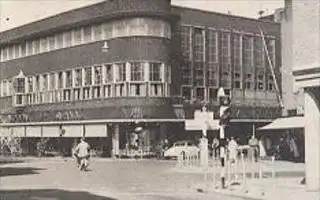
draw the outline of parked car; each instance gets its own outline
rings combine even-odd
[[[193,141],[183,140],[185,141],[178,141],[176,142],[169,148],[164,152],[164,157],[167,158],[174,158],[174,159],[178,158],[179,155],[194,156],[198,156],[200,150],[197,146]]]

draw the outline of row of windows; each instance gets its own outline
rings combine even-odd
[[[148,82],[156,84],[159,83],[171,83],[171,70],[169,66],[159,62],[129,62],[127,63],[118,63],[99,65],[88,67],[78,68],[32,76],[25,77],[24,82],[16,84],[15,92],[22,93],[27,93],[51,91],[53,90],[62,89],[97,86],[113,84],[121,84],[126,82],[135,83],[143,83]],[[0,83],[0,96],[11,96],[13,90],[12,85],[12,80],[2,80]]]
[[[153,36],[160,37],[171,38],[171,25],[167,22],[159,20],[154,19],[142,18],[135,18],[131,19],[127,19],[110,22],[99,24],[80,27],[75,28],[71,30],[60,33],[57,33],[46,37],[40,38],[33,40],[26,41],[20,44],[15,45],[11,45],[0,49],[1,61],[5,61],[46,52],[69,47],[93,42],[97,41],[106,40],[119,37],[134,36]]]
[[[206,87],[198,87],[194,88],[190,86],[182,86],[181,89],[181,94],[183,99],[186,100],[192,100],[205,101],[209,99],[210,103],[212,101],[217,101],[217,96],[218,88]],[[230,95],[230,91],[229,89],[225,89],[225,93],[228,95]]]
[[[232,74],[230,73],[232,70],[236,72],[237,76],[233,75],[234,81],[234,87],[241,89],[245,87],[247,89],[264,88],[260,90],[268,90],[267,84],[259,84],[259,87],[254,86],[253,80],[257,78],[259,74],[253,74],[254,68],[258,68],[262,69],[269,68],[269,64],[265,58],[266,54],[264,48],[262,37],[252,35],[236,33],[232,33],[224,31],[187,26],[181,26],[181,45],[185,61],[182,66],[182,76],[183,84],[188,85],[202,86],[207,85],[211,87],[216,87],[220,86],[230,88],[231,86]],[[275,39],[266,38],[266,44],[268,48],[268,53],[273,64],[275,64]],[[247,84],[241,84],[243,75],[246,80]],[[191,59],[194,59],[194,69],[191,69]],[[206,70],[204,70],[204,63],[207,62]],[[219,82],[219,74],[221,74],[221,79]],[[247,75],[253,77],[247,79]],[[244,68],[245,73],[241,72]],[[230,66],[232,62],[234,66]],[[205,73],[207,78],[205,81]]]
[[[14,101],[15,105],[24,105],[50,103],[64,102],[73,101],[86,100],[106,98],[113,97],[119,97],[134,96],[136,97],[141,96],[162,97],[169,96],[170,92],[169,87],[167,83],[115,83],[117,84],[104,85],[88,87],[70,88],[53,90],[51,91],[39,91],[30,93],[20,94],[16,94],[14,97]]]

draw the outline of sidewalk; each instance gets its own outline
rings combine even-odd
[[[231,185],[226,189],[220,189],[220,167],[218,162],[213,163],[216,169],[212,169],[212,166],[205,170],[204,168],[191,166],[183,167],[177,167],[172,170],[178,173],[203,174],[203,182],[194,185],[194,190],[201,190],[207,193],[218,193],[238,197],[251,198],[259,200],[310,200],[320,200],[320,192],[307,192],[305,185],[301,185],[300,182],[304,175],[304,163],[296,163],[280,161],[276,161],[273,163],[266,161],[261,161],[261,168],[263,171],[263,177],[259,178],[258,169],[255,173],[255,178],[252,178],[252,173],[247,169],[246,178],[243,180],[243,174],[239,173],[238,185]],[[275,177],[271,176],[273,170]],[[207,169],[207,175],[204,174]],[[241,168],[240,170],[237,172],[241,172]]]

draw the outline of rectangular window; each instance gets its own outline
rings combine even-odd
[[[73,34],[74,40],[74,44],[77,45],[81,44],[82,42],[82,31],[81,27],[74,29]]]
[[[202,29],[195,29],[195,34],[194,38],[195,36],[194,43],[194,56],[195,62],[203,62],[204,60],[204,39],[202,31]]]
[[[71,90],[70,89],[67,89],[63,90],[63,100],[66,101],[70,101],[71,99]]]
[[[245,68],[246,66],[246,69],[251,69],[253,66],[253,53],[252,55],[253,48],[252,41],[252,37],[246,36],[244,36],[243,39],[243,64]]]
[[[118,63],[120,64],[115,64],[115,70],[117,70],[116,76],[117,74],[116,80],[117,82],[121,82],[126,81],[126,64],[124,63]]]
[[[71,88],[72,86],[72,71],[68,71],[64,72],[66,73],[66,88]]]
[[[51,51],[55,49],[56,49],[55,46],[55,37],[54,36],[50,36],[48,39],[49,45],[49,51]]]
[[[192,98],[191,93],[191,88],[189,87],[182,87],[182,93],[181,91],[182,95],[182,98],[185,100],[191,100],[191,96]]]
[[[213,88],[209,88],[209,101],[212,102],[217,100],[217,89]]]
[[[64,33],[64,47],[70,47],[72,44],[72,32],[70,31],[68,31]]]
[[[161,63],[150,63],[149,75],[150,81],[161,81]]]
[[[9,59],[14,59],[14,46],[10,46],[9,49],[9,57],[8,55]]]
[[[58,72],[58,84],[57,85],[58,89],[64,88],[63,87],[63,72]]]
[[[82,99],[86,100],[91,98],[90,95],[90,91],[91,93],[90,89],[92,88],[88,87],[90,88],[86,87],[88,88],[83,88],[83,98]]]
[[[208,62],[211,63],[211,62],[216,63],[218,61],[217,44],[217,39],[218,33],[216,31],[210,30],[208,32]]]
[[[75,87],[83,86],[82,85],[82,69],[76,69],[75,72],[75,79],[74,77],[75,83]]]
[[[40,77],[38,74],[35,79],[35,90],[38,91],[40,90]]]
[[[60,33],[56,35],[56,45],[57,49],[63,48],[64,44],[63,39],[63,33]]]
[[[55,90],[56,86],[56,75],[55,77],[56,74],[55,73],[51,73],[50,76],[50,90]]]
[[[158,36],[162,35],[162,25],[161,21],[151,19],[147,19],[149,20],[146,20],[147,26],[147,31],[148,35]]]
[[[106,83],[110,83],[113,82],[113,74],[112,65],[106,65],[106,70],[105,79]]]
[[[114,29],[115,37],[119,37],[126,36],[127,34],[127,24],[125,20],[121,21],[115,21],[114,24]]]
[[[233,60],[234,60],[233,64],[234,66],[234,70],[236,70],[240,71],[241,69],[242,60],[241,55],[241,35],[239,34],[235,34],[233,38]]]
[[[263,66],[263,53],[262,38],[260,37],[255,37],[254,40],[254,63],[256,68],[262,68]]]
[[[85,81],[84,85],[89,86],[87,85],[92,85],[92,71],[91,67],[86,68],[84,69],[85,73],[84,76],[85,74],[84,80],[85,78]]]
[[[27,56],[26,55],[26,42],[22,42],[21,45],[21,57]]]
[[[3,96],[7,96],[7,88],[8,90],[7,85],[7,80],[3,80],[2,83],[3,91],[2,89],[3,94],[2,92]]]
[[[123,84],[116,84],[115,87],[115,96],[119,97],[120,96],[124,96],[125,93],[124,92],[125,85]]]
[[[144,96],[145,94],[145,89],[144,84],[130,84],[131,97],[132,96]]]
[[[4,48],[3,49],[2,54],[3,56],[3,60],[7,60],[8,58],[8,48],[6,47]]]
[[[182,26],[181,29],[180,35],[181,39],[181,47],[184,59],[186,60],[190,60],[191,53],[191,49],[190,34],[190,27],[186,26]]]
[[[131,81],[143,81],[144,79],[144,64],[142,63],[138,63],[139,62],[135,63],[131,63]]]
[[[107,24],[103,24],[103,28],[105,39],[108,39],[112,37],[113,35],[113,25],[110,23],[105,23]]]
[[[33,41],[34,49],[34,53],[36,54],[40,53],[40,40],[38,39]]]
[[[74,100],[81,100],[81,89],[79,88],[75,89],[74,90]]]
[[[84,42],[87,43],[92,41],[92,31],[91,26],[85,26],[84,29]]]
[[[41,88],[45,91],[49,90],[48,89],[48,76],[49,75],[45,74],[42,76],[43,80],[43,88]]]
[[[28,87],[28,91],[26,91],[30,93],[35,91],[33,91],[33,77],[27,77]]]
[[[42,38],[40,41],[40,46],[41,52],[47,52],[48,50],[48,39],[46,38]]]
[[[100,85],[102,82],[102,66],[95,66],[94,69],[94,84],[96,85]]]
[[[34,54],[33,49],[33,42],[31,41],[29,41],[27,47],[28,45],[28,55],[33,55]]]
[[[20,45],[15,45],[14,48],[15,54],[15,58],[19,58],[20,56]]]
[[[93,26],[93,30],[94,36],[95,41],[99,41],[102,40],[102,25],[100,24]]]
[[[99,86],[94,86],[93,89],[93,99],[96,99],[101,97],[101,87]]]
[[[150,96],[163,96],[163,84],[150,84]]]

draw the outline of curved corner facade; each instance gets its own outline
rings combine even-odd
[[[269,69],[266,67],[261,38],[258,34],[257,27],[261,26],[268,38],[268,46],[273,63],[279,63],[278,48],[279,28],[277,24],[260,22],[260,21],[172,6],[169,0],[108,0],[101,3],[67,12],[39,21],[0,33],[0,113],[2,125],[2,131],[25,138],[56,138],[64,130],[67,146],[71,144],[72,138],[84,136],[96,143],[119,155],[121,151],[130,140],[130,135],[138,125],[145,131],[143,142],[146,149],[150,149],[165,138],[184,138],[184,118],[191,118],[194,110],[205,103],[217,113],[217,100],[215,94],[218,87],[225,87],[232,96],[238,111],[234,113],[235,118],[271,118],[277,114],[277,99]],[[253,101],[261,103],[260,109],[252,106]],[[272,113],[268,116],[264,111]]]

